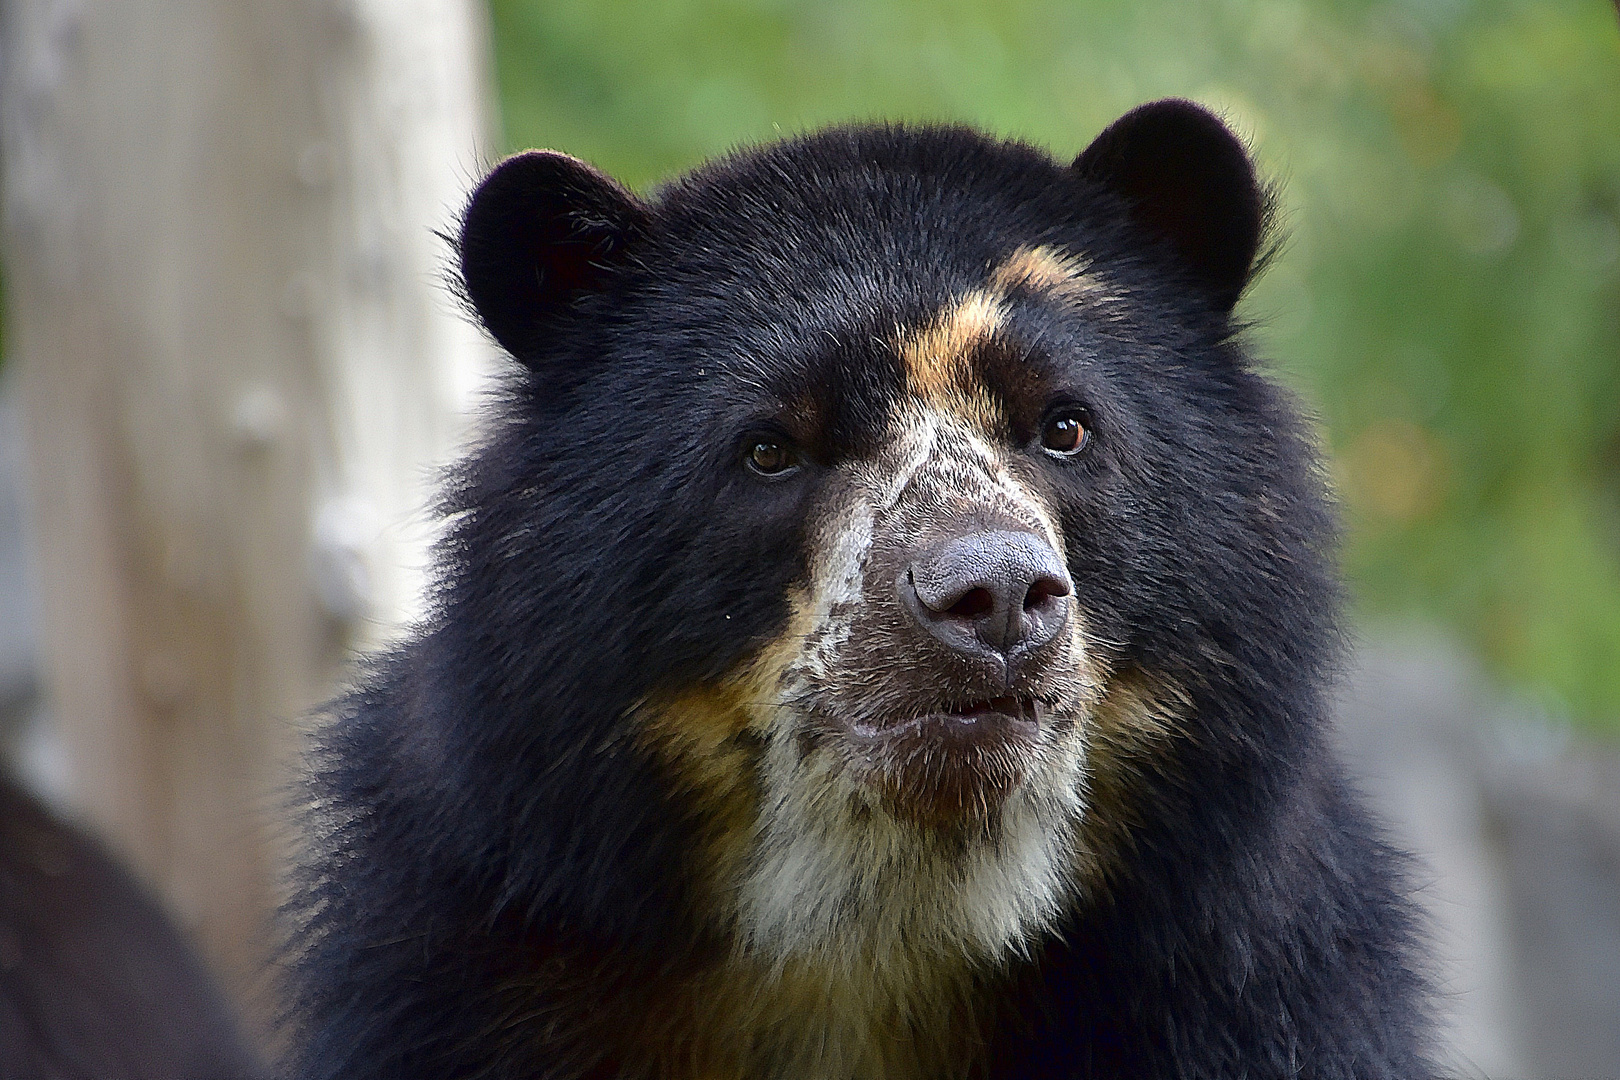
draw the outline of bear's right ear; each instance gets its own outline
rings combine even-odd
[[[540,351],[548,328],[572,301],[599,288],[633,242],[645,232],[649,218],[646,208],[622,186],[577,158],[550,151],[530,151],[507,158],[476,188],[463,217],[458,247],[464,291],[487,329],[506,350],[522,362],[532,362]]]

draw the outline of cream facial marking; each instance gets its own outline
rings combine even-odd
[[[1141,812],[1132,799],[1144,789],[1143,774],[1172,760],[1171,742],[1183,737],[1193,704],[1183,689],[1163,679],[1151,677],[1135,667],[1109,674],[1105,691],[1093,714],[1089,732],[1086,790],[1088,813],[1081,824],[1079,838],[1081,871],[1090,888],[1105,889],[1131,845],[1130,832]]]
[[[1004,323],[1005,315],[998,294],[974,290],[920,331],[902,337],[900,349],[911,393],[924,400],[942,400],[965,390],[971,371],[968,362],[973,351],[989,341]]]
[[[1063,304],[1113,305],[1123,296],[1090,270],[1087,260],[1046,245],[1020,247],[993,269],[985,287],[970,291],[920,329],[899,333],[898,346],[911,397],[971,422],[982,434],[995,435],[1004,424],[995,397],[974,371],[973,355],[994,341],[1007,322],[1007,300],[1017,292],[1033,292]]]
[[[1045,245],[1021,247],[996,268],[991,277],[991,290],[997,297],[1004,297],[1013,292],[1026,289],[1051,295],[1061,301],[1074,302],[1112,303],[1122,299],[1119,293],[1090,271],[1088,262],[1082,258]]]
[[[893,584],[873,572],[873,550],[910,538],[931,519],[977,508],[1024,522],[1062,550],[1054,515],[1001,463],[999,450],[965,418],[912,401],[896,411],[887,450],[880,458],[849,466],[836,503],[823,507],[810,583],[795,599],[791,626],[749,669],[750,698],[764,703],[749,720],[764,746],[752,845],[731,879],[739,949],[782,965],[805,962],[852,978],[875,965],[892,973],[920,965],[991,961],[1020,950],[1055,917],[1074,886],[1075,838],[1083,804],[1084,728],[1099,688],[1079,613],[1069,624],[1062,668],[1049,682],[1050,709],[1041,745],[1023,780],[988,818],[952,835],[937,835],[891,813],[871,783],[817,737],[826,726],[825,709],[864,708],[894,692],[889,684],[908,676],[901,654],[874,659],[866,653],[889,644]]]

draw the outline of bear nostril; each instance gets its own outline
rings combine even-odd
[[[1071,588],[1067,581],[1051,577],[1044,577],[1039,579],[1031,586],[1024,599],[1023,605],[1024,611],[1034,611],[1046,605],[1049,600],[1060,599],[1070,594]]]
[[[943,614],[966,619],[976,618],[991,611],[994,607],[994,598],[987,588],[973,588],[943,612]]]

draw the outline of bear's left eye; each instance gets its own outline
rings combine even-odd
[[[1064,407],[1048,416],[1043,425],[1041,436],[1042,447],[1052,455],[1066,457],[1079,453],[1089,442],[1089,419],[1084,410],[1078,407]]]
[[[757,474],[768,477],[779,477],[792,471],[798,466],[798,458],[792,449],[784,443],[768,437],[756,437],[748,442],[746,461],[749,468]]]

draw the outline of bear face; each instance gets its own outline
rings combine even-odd
[[[577,160],[545,151],[509,158],[474,193],[459,238],[466,301],[518,363],[487,441],[453,485],[434,617],[345,703],[325,736],[323,847],[305,900],[316,1061],[353,1061],[346,1039],[371,1040],[380,1061],[503,1075],[1209,1075],[1295,1059],[1303,1040],[1363,1048],[1334,1062],[1414,1061],[1415,1001],[1409,927],[1392,861],[1345,792],[1320,738],[1325,681],[1337,652],[1331,520],[1309,440],[1290,402],[1243,355],[1232,312],[1260,253],[1268,200],[1238,139],[1199,107],[1170,100],[1120,119],[1071,164],[959,128],[843,127],[748,151],[701,168],[644,202]]]
[[[699,812],[727,817],[708,873],[745,939],[776,953],[889,951],[901,940],[995,959],[1049,925],[1073,892],[1085,798],[1087,731],[1109,676],[1131,652],[1130,636],[1177,602],[1153,593],[1217,571],[1189,566],[1187,544],[1142,535],[1142,524],[1220,516],[1210,504],[1263,481],[1248,458],[1274,452],[1252,433],[1273,419],[1216,385],[1253,379],[1228,343],[1224,315],[1255,254],[1262,203],[1240,147],[1202,112],[1178,105],[1147,110],[1125,124],[1155,130],[1169,111],[1194,132],[1184,155],[1238,160],[1234,177],[1211,168],[1162,193],[1117,164],[1063,168],[1031,150],[958,131],[838,131],[771,148],[689,177],[648,208],[575,161],[541,154],[508,161],[473,199],[462,243],[469,294],[484,320],[547,386],[546,436],[607,476],[659,493],[652,522],[583,514],[577,543],[603,556],[606,582],[664,577],[663,595],[636,597],[633,648],[644,675],[629,728],[665,760]],[[1179,226],[1160,227],[1141,207],[1193,203],[1240,238],[1225,266],[1205,267]],[[1211,478],[1196,424],[1248,443]],[[527,238],[511,220],[584,229],[583,239]],[[512,282],[540,282],[544,297],[509,297]],[[604,525],[636,550],[602,550]],[[1135,726],[1160,734],[1158,715]]]

